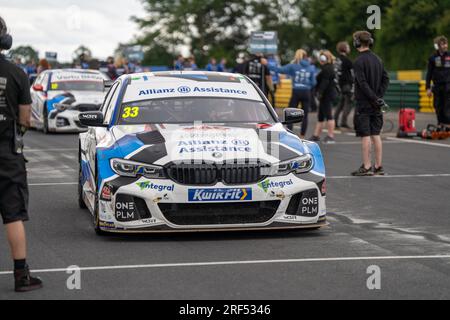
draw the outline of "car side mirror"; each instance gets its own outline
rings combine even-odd
[[[300,109],[292,108],[288,108],[284,110],[284,120],[283,124],[285,125],[297,123],[301,123],[303,121],[304,117],[304,110]]]
[[[104,89],[105,93],[107,91],[113,86],[114,82],[113,80],[105,80],[103,81],[104,85]]]
[[[36,84],[34,85],[33,86],[33,90],[36,91],[40,92],[44,91],[44,89],[42,85],[40,84]]]
[[[79,114],[79,118],[80,122],[83,126],[90,127],[107,127],[108,125],[103,123],[104,121],[103,113],[99,111],[93,111],[91,112],[83,112]]]

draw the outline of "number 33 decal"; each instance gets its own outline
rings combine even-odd
[[[136,118],[139,114],[139,107],[125,107],[124,110],[124,114],[123,112],[122,117],[123,119],[132,118]]]

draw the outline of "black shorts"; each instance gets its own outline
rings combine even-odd
[[[25,162],[23,155],[16,155],[12,153],[12,142],[0,141],[0,212],[4,224],[7,224],[19,221],[26,221],[29,219],[28,214],[28,189]]]
[[[373,106],[362,104],[357,103],[354,119],[354,126],[357,137],[361,137],[376,136],[380,135],[384,124],[383,115],[381,111],[375,110]]]
[[[318,121],[321,122],[329,121],[334,120],[332,109],[334,98],[333,96],[326,96],[321,99],[320,102],[318,116]]]

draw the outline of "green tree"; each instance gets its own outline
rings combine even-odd
[[[333,50],[337,42],[345,40],[352,41],[352,36],[355,31],[367,29],[367,20],[369,16],[367,9],[371,3],[364,0],[336,0],[332,1],[322,0],[306,0],[300,5],[310,25],[310,34],[316,46],[331,49]],[[378,0],[377,5],[381,8],[382,29],[384,25],[384,14],[389,6],[390,0]]]
[[[381,39],[377,44],[376,48],[381,54],[388,68],[392,70],[405,69],[425,69],[427,59],[431,54],[433,50],[433,39],[440,33],[448,32],[450,29],[450,1],[446,0],[392,0],[390,8],[387,11],[385,21],[379,34]]]
[[[13,59],[19,58],[22,62],[27,63],[31,62],[33,59],[36,64],[38,62],[39,58],[38,52],[32,47],[30,46],[19,46],[15,48],[11,50],[10,49],[10,54]]]
[[[233,60],[238,51],[246,50],[250,32],[258,17],[257,9],[261,8],[262,1],[254,0],[176,0],[172,1],[148,0],[143,0],[144,8],[147,13],[145,18],[133,18],[146,33],[139,39],[140,43],[147,44],[150,48],[154,46],[164,48],[174,56],[179,52],[181,46],[188,46],[192,54],[196,56],[199,66],[205,65],[209,57],[214,56],[219,59],[223,57]]]

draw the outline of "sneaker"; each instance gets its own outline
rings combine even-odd
[[[372,168],[366,169],[365,168],[363,164],[358,170],[352,173],[352,176],[372,176],[374,175],[374,171],[373,173]]]
[[[14,272],[15,284],[15,291],[18,292],[27,292],[39,289],[43,287],[43,284],[41,279],[36,277],[31,277],[30,272],[28,266],[26,266],[25,269],[19,270],[15,270]]]
[[[374,175],[379,176],[384,176],[386,174],[383,167],[375,168],[374,166],[373,171]]]
[[[320,142],[320,137],[314,136],[311,137],[307,140],[314,142]]]
[[[335,139],[329,136],[328,136],[324,139],[323,143],[326,144],[334,144],[336,143]]]

